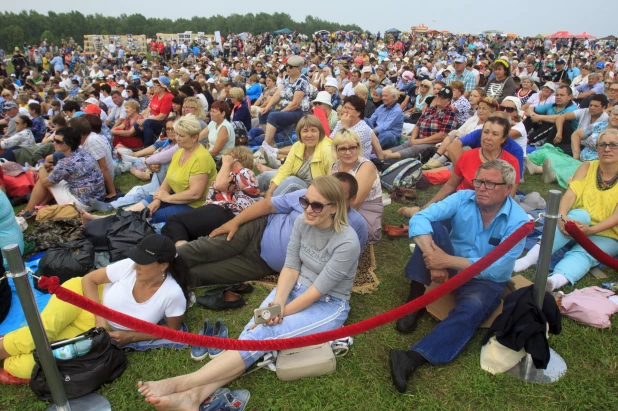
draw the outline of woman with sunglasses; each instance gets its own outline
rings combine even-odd
[[[357,133],[353,129],[343,128],[333,135],[333,151],[337,160],[332,166],[329,174],[332,175],[338,172],[346,172],[354,176],[358,183],[358,192],[351,206],[361,214],[367,222],[368,230],[368,244],[374,244],[381,240],[383,207],[382,200],[382,189],[378,171],[373,162],[363,156],[361,141]]]
[[[301,72],[302,68],[305,64],[305,59],[299,56],[292,56],[288,58],[286,66],[287,73],[277,91],[262,110],[260,117],[260,124],[266,124],[264,130],[265,134],[264,145],[274,146],[275,142],[274,137],[276,132],[281,130],[298,122],[310,109],[310,102],[309,83],[306,77]],[[280,110],[273,110],[276,105],[279,105]]]
[[[509,96],[504,98],[500,106],[500,111],[506,112],[510,116],[511,124],[511,129],[508,136],[513,139],[522,149],[525,157],[526,156],[527,138],[527,132],[522,120],[521,113],[521,100],[517,97]]]
[[[341,183],[333,176],[322,176],[313,180],[306,193],[299,201],[305,213],[295,221],[287,251],[285,264],[279,276],[277,286],[263,302],[260,307],[279,305],[282,312],[263,325],[255,325],[252,318],[238,338],[245,340],[263,340],[293,336],[303,336],[339,328],[344,324],[350,309],[349,301],[360,254],[360,247],[357,234],[348,224],[347,207]],[[138,389],[148,402],[158,407],[197,409],[204,400],[219,388],[239,378],[254,363],[266,353],[262,352],[236,351],[228,350],[196,372],[182,376],[155,382],[138,382]]]
[[[102,173],[96,160],[85,149],[80,149],[81,137],[77,131],[70,127],[62,127],[56,131],[53,142],[55,153],[46,160],[45,166],[40,168],[38,181],[34,187],[27,205],[24,210],[26,212],[34,210],[36,206],[49,204],[53,197],[59,205],[66,204],[75,204],[77,208],[88,211],[91,209],[90,204],[91,200],[104,200],[106,193],[106,189]]]
[[[559,250],[570,242],[571,238],[565,229],[565,220],[574,222],[594,244],[607,254],[615,256],[618,252],[618,207],[616,203],[618,196],[618,130],[612,129],[600,133],[597,144],[598,160],[583,162],[575,173],[560,203],[559,212],[565,218],[558,221],[552,252]],[[549,292],[580,280],[591,268],[596,266],[599,262],[579,245],[577,244],[569,250],[555,267],[552,274],[548,279],[546,288]],[[522,271],[537,263],[540,252],[540,244],[537,244],[523,257],[516,261],[514,271]]]
[[[416,124],[416,123],[427,106],[426,102],[427,98],[432,97],[432,83],[428,79],[424,79],[419,82],[420,83],[417,89],[417,95],[415,100],[414,107],[408,110],[404,114],[404,121],[407,123]]]

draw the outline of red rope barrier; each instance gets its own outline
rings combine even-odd
[[[598,261],[614,270],[618,271],[618,260],[609,255],[602,250],[589,239],[588,236],[581,231],[574,222],[568,221],[565,225],[566,230],[573,239],[586,251]]]
[[[420,309],[448,294],[487,268],[528,235],[534,228],[534,222],[528,222],[521,227],[484,257],[479,260],[439,286],[420,297],[406,304],[374,317],[334,330],[295,338],[258,341],[254,340],[239,340],[205,336],[177,331],[146,322],[108,308],[96,302],[64,288],[59,285],[58,277],[40,277],[39,286],[48,289],[50,293],[55,294],[59,299],[133,330],[176,342],[199,346],[231,350],[256,351],[266,351],[296,348],[318,344],[362,333],[386,324]]]

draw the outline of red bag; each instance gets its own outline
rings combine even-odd
[[[17,197],[24,196],[32,192],[32,190],[35,184],[34,173],[30,172],[25,172],[15,177],[4,175],[4,183],[6,190],[7,195],[10,197]]]
[[[430,172],[423,172],[423,175],[425,175],[431,184],[436,185],[444,184],[445,183],[450,179],[451,175],[451,171],[449,170],[440,170],[442,171]]]
[[[143,148],[144,146],[143,140],[138,137],[132,136],[126,137],[122,137],[114,134],[113,139],[113,144],[115,148],[118,144],[122,144],[124,147],[132,149]]]

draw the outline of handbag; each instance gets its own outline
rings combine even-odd
[[[79,213],[77,209],[74,204],[65,204],[63,205],[54,205],[47,207],[41,209],[37,211],[36,216],[36,221],[56,220],[61,219],[66,219],[75,218],[79,217]]]
[[[293,349],[281,350],[278,355],[276,362],[276,373],[278,378],[283,381],[292,381],[308,377],[315,377],[333,373],[336,369],[336,358],[330,343],[324,343],[322,344]]]
[[[76,398],[93,392],[105,384],[113,381],[122,375],[127,366],[127,359],[125,353],[116,341],[112,340],[105,328],[93,328],[77,337],[51,343],[52,349],[56,349],[71,344],[86,340],[92,340],[92,346],[86,354],[65,360],[56,360],[57,367],[60,373],[64,390],[69,399]],[[36,350],[33,352],[35,364],[29,385],[32,390],[39,400],[46,401],[52,400],[51,393]]]
[[[243,122],[239,121],[233,121],[232,124],[234,130],[235,136],[235,144],[236,146],[243,145],[247,145],[248,141],[248,133],[245,126]]]

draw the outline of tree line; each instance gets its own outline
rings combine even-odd
[[[264,13],[233,14],[229,16],[193,17],[189,19],[181,18],[174,20],[166,18],[147,18],[141,14],[121,15],[117,17],[105,16],[101,14],[85,15],[76,10],[66,13],[57,13],[50,11],[45,15],[32,10],[24,11],[19,13],[7,12],[0,14],[0,47],[8,51],[18,46],[38,44],[44,40],[58,44],[62,39],[67,40],[71,37],[78,43],[82,43],[84,34],[109,34],[118,35],[129,34],[153,36],[157,33],[178,33],[189,31],[211,34],[218,30],[223,34],[249,32],[255,34],[274,31],[285,28],[309,35],[319,30],[335,31],[340,30],[350,31],[354,30],[363,31],[360,27],[354,24],[341,24],[327,21],[308,15],[303,22],[295,22],[289,14],[283,13],[268,14]]]

